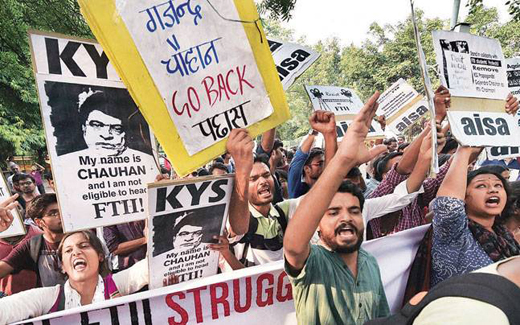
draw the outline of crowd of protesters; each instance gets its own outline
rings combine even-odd
[[[263,134],[256,144],[245,129],[235,129],[230,133],[225,154],[186,177],[234,173],[235,180],[229,215],[229,227],[210,248],[220,252],[220,273],[282,260],[292,285],[296,312],[299,324],[477,324],[514,324],[520,309],[520,299],[508,299],[520,295],[520,216],[520,181],[510,180],[510,168],[519,167],[519,161],[483,161],[482,148],[461,147],[451,136],[445,119],[451,96],[446,88],[439,87],[435,93],[436,129],[426,125],[421,133],[408,143],[403,138],[379,140],[372,146],[368,145],[367,134],[377,109],[378,92],[369,99],[350,126],[341,143],[337,142],[335,117],[331,112],[315,111],[309,119],[309,132],[297,148],[286,148],[273,129]],[[7,179],[15,195],[0,205],[0,231],[5,230],[13,220],[10,209],[20,206],[24,212],[26,235],[0,239],[0,324],[22,320],[51,312],[89,304],[148,289],[148,270],[146,258],[148,229],[145,221],[63,234],[56,194],[44,192],[39,165],[29,174],[21,174],[17,165],[10,165],[13,175]],[[429,223],[429,228],[421,242],[411,269],[402,311],[391,316],[377,260],[360,246],[363,240],[380,238]],[[433,154],[431,137],[436,133],[440,170],[434,177],[429,177],[429,167]],[[507,96],[505,111],[515,115],[519,104],[515,97]],[[158,180],[172,177],[167,158]],[[318,133],[324,137],[324,148],[313,147]],[[171,277],[164,285],[176,283],[175,277]],[[378,119],[384,129],[384,118]]]

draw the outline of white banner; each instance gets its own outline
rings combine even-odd
[[[12,215],[14,219],[10,227],[4,231],[0,233],[0,238],[6,238],[14,236],[23,235],[26,233],[26,230],[19,212],[16,208],[11,210]],[[0,203],[7,199],[11,196],[6,180],[2,174],[0,177]]]
[[[64,232],[110,225],[145,219],[146,183],[153,181],[158,173],[154,152],[154,138],[146,122],[100,46],[95,42],[62,36],[31,33],[30,40],[38,92],[45,130],[47,146],[51,161]]]
[[[458,97],[468,97],[504,100],[509,92],[507,85],[506,68],[500,43],[496,40],[464,33],[443,31],[433,31],[433,41],[436,58],[441,74],[441,83],[450,90],[451,96]]]
[[[150,279],[149,288],[157,288],[163,286],[163,282],[171,275],[176,275],[180,283],[217,274],[218,268],[219,253],[209,249],[208,244],[217,243],[214,237],[220,235],[226,223],[230,199],[233,188],[233,174],[219,177],[206,177],[168,182],[161,182],[149,184],[148,209],[150,216],[148,243],[149,269]]]
[[[370,129],[369,130],[366,138],[371,139],[384,138],[385,134],[380,125],[377,121],[372,120]],[[336,129],[337,133],[338,141],[341,141],[346,133],[349,125],[354,121],[352,120],[342,120],[344,121],[337,122],[336,125]]]
[[[300,44],[286,42],[275,39],[268,39],[270,49],[284,90],[286,90],[294,83],[295,79],[305,72],[320,56],[320,54],[310,48],[299,45]]]
[[[116,1],[117,9],[137,47],[151,76],[167,107],[168,111],[189,154],[193,155],[226,137],[228,133],[223,125],[227,125],[229,129],[249,126],[271,115],[273,109],[246,35],[241,23],[235,4],[232,0],[222,0],[211,4],[203,0],[170,1],[158,0],[143,0],[139,1]]]
[[[310,99],[314,110],[323,110],[333,112],[336,116],[349,115],[356,115],[363,106],[363,104],[361,100],[353,90],[345,87],[325,86],[305,85],[305,88]]]
[[[99,325],[128,324],[190,324],[209,323],[213,324],[284,325],[297,325],[291,285],[283,269],[283,260],[273,263],[247,268],[175,285],[156,289],[91,305],[76,308],[28,320],[22,324],[58,325],[63,324],[90,324],[98,322]],[[392,313],[400,309],[410,269],[420,242],[429,226],[425,225],[363,243],[362,247],[374,256],[378,262],[387,299]]]

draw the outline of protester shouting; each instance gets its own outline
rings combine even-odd
[[[448,172],[438,192],[437,197],[432,203],[434,215],[433,220],[432,271],[431,285],[434,286],[452,276],[466,273],[512,256],[520,255],[520,247],[511,234],[499,220],[506,217],[505,213],[508,202],[509,192],[507,181],[499,173],[483,168],[467,173],[468,164],[479,154],[482,148],[459,147]]]
[[[50,287],[32,289],[7,297],[0,299],[0,324],[21,321],[30,317],[35,317],[49,313],[102,301],[136,292],[148,283],[148,267],[146,259],[125,270],[113,275],[109,273],[101,241],[91,231],[78,231],[65,234],[59,246],[58,251],[63,271],[66,275],[67,280],[64,285],[57,285]]]
[[[360,190],[349,181],[343,182],[343,178],[351,168],[368,161],[372,158],[364,142],[377,108],[379,93],[375,93],[363,107],[350,126],[337,152],[307,195],[303,198],[287,228],[284,240],[285,258],[285,268],[292,284],[297,316],[299,324],[362,324],[366,321],[376,317],[383,317],[389,315],[389,308],[381,280],[379,268],[374,257],[360,248],[363,237],[363,222],[362,213],[364,198]],[[317,246],[308,243],[318,227],[320,241]]]

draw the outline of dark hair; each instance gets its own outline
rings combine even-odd
[[[499,218],[495,219],[498,221],[502,221],[506,219],[510,216],[512,212],[511,191],[508,182],[500,173],[492,169],[488,168],[490,166],[484,166],[480,168],[472,171],[468,173],[467,178],[467,185],[469,185],[472,180],[478,175],[489,174],[495,175],[502,183],[504,189],[506,193],[507,199],[506,204]]]
[[[320,148],[312,148],[309,153],[309,155],[304,164],[304,166],[309,166],[314,158],[320,156],[320,155],[324,155],[324,151]]]
[[[393,136],[392,138],[386,139],[383,141],[384,146],[385,145],[387,145],[393,142],[397,142],[397,141]]]
[[[342,193],[350,193],[354,196],[358,198],[361,210],[363,209],[365,199],[361,190],[361,189],[350,181],[348,180],[344,180],[340,185],[337,192]]]
[[[99,266],[99,273],[103,278],[108,275],[110,271],[107,260],[105,257],[103,246],[100,240],[96,235],[96,234],[88,230],[84,230],[82,231],[78,231],[67,233],[65,234],[60,243],[57,251],[59,260],[62,262],[63,248],[64,243],[67,238],[73,235],[77,234],[81,234],[87,239],[94,250],[103,258]]]
[[[443,148],[440,153],[443,154],[448,154],[450,150],[451,151],[458,148],[458,143],[454,138],[450,137],[449,137],[446,142],[445,146]]]
[[[451,157],[451,155],[449,154],[439,154],[438,157],[438,165],[441,166],[445,164]]]
[[[26,209],[26,216],[33,220],[37,219],[41,219],[45,210],[52,204],[57,203],[56,194],[52,193],[47,193],[38,196],[31,200]]]
[[[286,154],[286,158],[289,160],[292,160],[294,156],[294,152],[292,150],[288,150]]]
[[[346,177],[350,178],[351,177],[355,177],[360,176],[362,175],[360,169],[357,167],[353,167],[348,173]]]
[[[407,142],[405,143],[401,143],[398,147],[397,151],[400,152],[404,151],[404,149],[405,149],[411,144]]]
[[[209,170],[209,174],[211,175],[213,174],[213,170],[217,169],[225,171],[227,174],[228,172],[228,170],[226,165],[222,163],[215,162],[215,163],[210,166]]]
[[[207,169],[202,167],[197,170],[197,175],[198,177],[203,176],[205,176],[210,175],[210,174]]]
[[[253,163],[261,163],[265,164],[268,168],[270,171],[269,156],[266,154],[259,154],[255,156],[254,159]]]
[[[376,180],[381,182],[383,177],[383,174],[389,171],[392,166],[387,166],[390,160],[398,156],[400,156],[404,154],[401,152],[391,152],[381,158],[375,167],[375,174],[374,176]]]
[[[30,179],[34,184],[35,182],[35,180],[33,176],[29,174],[21,173],[13,176],[12,181],[14,183],[18,183],[18,182],[26,179]]]
[[[509,184],[511,191],[511,197],[510,201],[513,208],[518,209],[520,209],[520,181],[513,181],[515,182],[510,182]]]
[[[130,96],[116,98],[115,96],[109,96],[103,91],[97,90],[84,101],[79,108],[79,121],[84,125],[86,122],[90,113],[94,111],[99,111],[107,115],[120,119],[124,131],[128,132],[128,119],[124,117],[120,116],[122,112],[120,107],[123,106],[136,107]]]
[[[219,157],[218,157],[214,159],[214,163],[220,163],[224,164],[225,162],[223,158]]]
[[[481,166],[479,169],[487,170],[492,172],[500,174],[505,171],[509,171],[509,168],[506,167],[502,165],[492,164],[489,165]]]
[[[273,148],[273,150],[275,150],[279,148],[283,148],[283,143],[280,139],[276,138],[274,141]]]
[[[278,179],[285,179],[287,182],[288,178],[288,175],[286,171],[282,170],[276,170],[275,173],[276,174]]]

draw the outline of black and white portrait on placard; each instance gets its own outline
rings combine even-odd
[[[58,156],[81,151],[90,155],[103,156],[118,156],[125,155],[129,156],[137,151],[151,155],[153,150],[150,141],[149,128],[127,90],[123,88],[114,88],[47,81],[44,86],[48,100],[48,105],[51,109],[51,124],[54,128],[54,135],[57,139],[56,150]]]
[[[196,249],[203,243],[207,244],[216,242],[213,237],[219,235],[222,228],[223,218],[226,206],[225,204],[215,205],[216,206],[198,208],[187,211],[177,212],[153,218],[153,241],[154,245],[153,254],[154,257],[171,250],[178,251]]]

